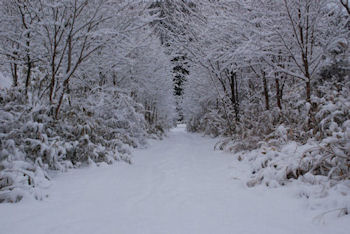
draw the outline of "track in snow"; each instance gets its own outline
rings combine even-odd
[[[133,165],[122,163],[106,167],[73,170],[57,177],[49,192],[51,196],[42,202],[26,200],[18,204],[0,204],[0,234],[98,234],[126,234],[130,233],[173,234],[235,233],[240,234],[278,234],[347,233],[349,225],[346,219],[339,219],[325,224],[313,219],[317,213],[304,208],[301,201],[295,198],[287,188],[278,189],[271,191],[261,188],[248,189],[237,177],[245,173],[245,168],[228,154],[212,151],[216,140],[185,132],[184,125],[169,132],[169,137],[162,141],[153,142],[147,150],[136,150]]]

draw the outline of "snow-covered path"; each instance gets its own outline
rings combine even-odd
[[[261,187],[249,189],[237,177],[244,174],[244,166],[235,161],[231,155],[213,151],[215,140],[184,132],[184,126],[171,131],[165,140],[152,143],[148,149],[136,151],[133,166],[122,163],[111,166],[74,170],[57,177],[49,191],[50,197],[41,202],[28,200],[15,204],[0,204],[0,234],[9,234],[109,234],[145,233],[156,234],[181,234],[185,233],[196,234],[208,233],[213,234],[229,233],[244,234],[275,234],[349,233],[349,218],[341,218],[324,223],[314,218],[318,213],[303,207],[303,202],[297,198],[286,188],[269,191]]]

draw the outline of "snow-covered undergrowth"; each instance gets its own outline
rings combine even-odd
[[[237,146],[240,150],[242,143],[233,141],[232,138],[226,139],[217,144],[216,148],[229,151],[233,151],[238,160],[250,165],[250,176],[244,179],[248,187],[261,186],[265,186],[273,189],[282,186],[294,186],[296,192],[295,196],[299,198],[307,199],[311,209],[319,208],[326,212],[322,214],[335,214],[340,216],[349,214],[350,207],[350,134],[349,119],[343,123],[338,132],[334,131],[331,135],[319,141],[311,139],[305,144],[299,143],[288,139],[288,131],[284,126],[279,126],[274,133],[276,138],[259,142],[256,150],[236,151]]]
[[[307,203],[312,209],[319,208],[323,210],[337,213],[339,215],[345,215],[349,214],[350,206],[350,180],[346,179],[340,180],[324,173],[320,173],[323,167],[319,162],[322,157],[319,153],[308,156],[308,152],[315,152],[314,149],[321,147],[315,142],[311,142],[305,145],[301,145],[295,142],[291,142],[279,148],[269,146],[265,145],[258,149],[251,151],[236,153],[238,160],[250,164],[251,172],[251,176],[245,179],[247,186],[250,187],[259,185],[274,188],[282,186],[296,186],[296,197],[307,199],[311,202]],[[328,163],[332,163],[330,159]]]
[[[11,85],[11,80],[6,76],[4,76],[0,71],[0,89],[5,89],[10,87]]]
[[[25,96],[20,90],[14,89],[0,94],[0,202],[18,202],[25,196],[33,196],[37,199],[44,199],[43,189],[50,184],[50,178],[47,173],[52,170],[65,171],[69,168],[74,168],[85,165],[104,162],[109,164],[121,160],[131,163],[130,154],[130,149],[146,145],[145,139],[150,136],[147,132],[151,127],[145,122],[143,106],[121,91],[115,92],[107,88],[102,92],[92,93],[88,98],[71,105],[63,105],[62,116],[59,120],[54,118],[49,112],[53,109],[42,103],[28,105]],[[162,132],[154,130],[153,137],[161,136]]]

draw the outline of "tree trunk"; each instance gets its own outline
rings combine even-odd
[[[270,109],[269,104],[269,100],[268,85],[265,72],[263,71],[262,70],[263,84],[264,89],[265,103],[265,109],[268,110]]]
[[[58,119],[58,117],[62,103],[63,103],[63,99],[66,91],[67,91],[69,82],[69,80],[65,80],[63,84],[62,93],[61,93],[57,107],[56,106],[55,118]]]
[[[310,103],[311,103],[311,83],[309,78],[306,82],[306,101]]]
[[[275,80],[276,86],[276,95],[277,105],[279,109],[282,109],[281,101],[282,95],[281,95],[282,93],[280,87],[279,79],[276,76]]]
[[[13,86],[16,87],[18,86],[18,69],[17,64],[13,63],[12,65],[11,63],[11,71],[13,83]]]
[[[55,79],[55,52],[53,55],[51,67],[51,77],[50,92],[49,97],[50,103],[53,103],[53,99],[55,84],[56,80]]]
[[[25,92],[27,96],[29,85],[30,85],[31,73],[32,65],[29,54],[27,57],[27,72],[25,86]]]
[[[236,72],[231,72],[230,80],[231,98],[231,102],[234,108],[236,122],[237,121],[238,123],[239,119],[239,113],[238,96],[237,80],[237,76]]]

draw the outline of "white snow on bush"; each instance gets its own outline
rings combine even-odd
[[[11,82],[10,78],[9,78],[2,73],[1,72],[0,70],[0,89],[4,89],[12,87],[11,86]]]

